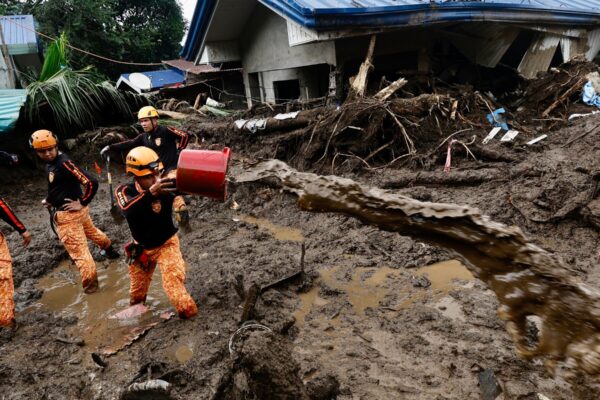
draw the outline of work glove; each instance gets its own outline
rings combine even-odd
[[[100,152],[101,157],[104,159],[106,158],[107,154],[110,149],[110,145],[109,147],[108,145],[104,147]]]

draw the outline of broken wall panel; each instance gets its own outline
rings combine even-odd
[[[593,61],[600,51],[600,29],[596,29],[588,33],[587,48],[586,56],[587,60]]]
[[[492,24],[474,24],[464,26],[459,31],[455,31],[450,40],[469,60],[477,64],[487,67],[492,68],[496,67],[519,33],[520,29],[515,27]]]
[[[535,78],[538,72],[547,71],[557,50],[561,38],[559,36],[540,33],[535,36],[520,63],[517,69],[522,76],[527,79],[531,79]]]
[[[560,43],[563,60],[566,62],[572,59],[577,56],[585,53],[585,38],[580,38],[564,37],[560,39]]]

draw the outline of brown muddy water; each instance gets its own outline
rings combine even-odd
[[[302,242],[304,238],[301,230],[279,225],[276,224],[267,219],[254,217],[246,215],[241,215],[235,219],[257,226],[259,229],[267,232],[277,240],[284,241]]]
[[[384,266],[382,267],[367,267],[357,268],[349,281],[344,281],[340,276],[341,268],[335,267],[320,271],[317,283],[312,289],[305,293],[300,294],[300,304],[294,315],[297,325],[301,327],[304,325],[306,316],[311,312],[314,306],[320,307],[325,305],[329,302],[319,296],[319,283],[323,283],[328,287],[345,292],[355,313],[364,316],[366,308],[377,308],[390,292],[399,290],[403,295],[403,299],[397,308],[391,308],[392,312],[408,308],[418,301],[426,300],[422,291],[418,292],[395,285],[388,284],[389,278],[402,276],[404,271]],[[462,312],[459,305],[449,297],[445,297],[451,290],[473,280],[473,275],[463,264],[456,260],[451,260],[420,268],[413,273],[418,277],[426,277],[431,286],[435,298],[430,300],[437,301],[436,305],[443,310],[442,314],[452,318],[462,319]],[[336,326],[337,317],[329,319]],[[364,275],[373,273],[364,279]]]
[[[36,288],[44,291],[41,299],[26,311],[31,312],[40,309],[56,313],[62,317],[75,317],[79,320],[68,332],[70,336],[83,339],[88,350],[110,355],[120,350],[151,328],[166,319],[170,306],[169,300],[162,289],[160,271],[157,269],[153,277],[146,304],[147,308],[141,305],[129,308],[129,277],[127,268],[124,263],[110,263],[105,266],[98,262],[97,267],[100,290],[92,295],[85,294],[81,287],[79,273],[71,261],[62,261],[55,270],[40,280]],[[189,360],[190,349],[184,345],[179,345],[173,349],[174,358],[178,360]]]
[[[239,174],[236,179],[240,183],[275,177],[287,190],[299,195],[299,206],[306,211],[343,213],[384,230],[396,232],[446,248],[454,252],[476,277],[482,280],[494,291],[500,303],[498,314],[506,323],[506,328],[515,343],[518,354],[523,358],[542,358],[550,372],[554,373],[558,365],[565,366],[570,372],[600,373],[600,293],[575,279],[574,274],[560,259],[528,240],[519,228],[496,223],[470,207],[449,204],[422,202],[381,189],[365,187],[349,179],[298,172],[281,161],[271,160],[259,164]],[[540,330],[537,342],[530,348],[527,323],[530,317],[539,317]],[[369,304],[357,304],[358,311]]]

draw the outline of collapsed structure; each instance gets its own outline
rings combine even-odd
[[[418,78],[430,84],[435,80],[462,82],[480,74],[494,75],[496,68],[514,68],[525,79],[534,78],[539,73],[581,55],[592,61],[600,50],[600,1],[541,0],[537,1],[505,0],[473,1],[383,0],[208,0],[198,2],[182,54],[183,58],[198,65],[242,66],[247,102],[282,102],[292,99],[310,99],[327,95],[342,98],[347,78],[355,74],[369,46],[369,36],[376,35],[378,40],[374,50],[376,73],[391,80],[400,75]]]

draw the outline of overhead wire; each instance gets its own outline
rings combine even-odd
[[[80,52],[89,56],[97,58],[106,61],[114,63],[123,65],[146,66],[162,66],[162,63],[148,63],[132,62],[117,60],[107,57],[100,55],[94,53],[77,47],[67,43],[66,46],[73,50]],[[57,38],[52,37],[18,22],[15,21],[7,17],[5,20],[24,29],[35,33],[40,36],[49,40],[57,40]]]

